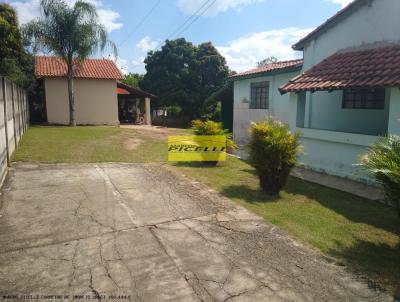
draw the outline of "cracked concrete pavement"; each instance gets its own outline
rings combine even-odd
[[[370,290],[364,280],[329,262],[320,254],[301,245],[277,228],[206,187],[168,169],[164,165],[144,164],[54,165],[16,164],[11,170],[1,191],[0,230],[0,298],[6,295],[71,295],[89,295],[92,299],[111,300],[112,296],[123,296],[130,301],[392,301],[386,294]]]

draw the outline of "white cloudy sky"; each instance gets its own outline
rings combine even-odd
[[[144,59],[148,52],[152,50],[168,37],[172,38],[183,37],[197,44],[206,41],[211,41],[226,58],[231,69],[241,71],[254,67],[257,62],[269,56],[274,56],[282,60],[297,58],[302,53],[292,51],[291,46],[326,19],[351,2],[350,0],[196,0],[87,0],[97,7],[100,20],[104,25],[109,33],[111,38],[119,47],[118,65],[125,71],[144,72]],[[39,6],[40,0],[8,0],[18,11],[20,23],[25,23],[40,15]],[[77,0],[65,0],[72,5]],[[181,28],[175,36],[170,34]]]

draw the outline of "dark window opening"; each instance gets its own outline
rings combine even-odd
[[[251,86],[251,94],[250,109],[269,109],[269,82],[260,82],[258,83],[252,83]]]
[[[384,109],[385,103],[385,88],[379,88],[377,89],[349,89],[344,91],[343,96],[343,100],[342,107],[345,109]]]

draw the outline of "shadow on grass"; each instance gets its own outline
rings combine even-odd
[[[250,174],[254,176],[258,177],[257,173],[255,169],[243,169],[242,171]]]
[[[312,199],[324,207],[334,211],[338,214],[355,223],[370,225],[391,233],[395,236],[400,236],[400,220],[395,209],[377,202],[364,199],[350,194],[295,178],[291,177],[285,189],[286,192],[293,194],[300,194]],[[359,270],[374,279],[367,282],[378,291],[380,286],[389,287],[391,292],[399,292],[400,288],[400,243],[394,247],[387,244],[368,241],[358,239],[354,245],[350,247],[344,246],[337,242],[336,243],[337,248],[329,250],[328,254],[336,258],[342,259],[349,268],[357,272]]]
[[[259,189],[254,189],[249,186],[245,185],[234,185],[232,186],[228,186],[224,187],[221,193],[225,196],[232,199],[242,199],[249,203],[262,202],[279,202],[279,196],[275,196],[269,195]]]
[[[217,168],[221,167],[220,164],[216,165],[211,165],[200,162],[194,161],[190,162],[173,162],[172,164],[176,166],[177,167],[195,168],[200,168],[206,169],[213,168]]]
[[[351,247],[342,247],[339,242],[336,243],[338,248],[330,250],[328,253],[334,257],[343,260],[343,263],[351,269],[364,272],[369,276],[368,283],[369,287],[375,290],[380,290],[385,289],[392,293],[400,294],[400,244],[398,244],[394,247],[384,244],[375,243],[359,240]]]
[[[371,242],[358,239],[351,247],[348,247],[338,241],[334,244],[337,248],[326,251],[328,255],[340,260],[344,264],[355,273],[360,272],[364,275],[369,276],[368,283],[371,288],[375,290],[380,290],[384,289],[392,293],[400,291],[400,243],[393,247],[388,244]],[[394,234],[400,234],[399,229],[399,223],[394,210],[383,205],[365,200],[349,194],[334,190],[293,178],[291,178],[285,189],[286,192],[297,195],[298,194],[304,195],[314,200],[323,206],[343,215],[355,222],[367,224],[384,229]],[[245,185],[232,185],[224,188],[221,192],[224,196],[233,199],[240,199],[250,204],[254,203],[283,202],[278,197],[270,196],[258,189]]]
[[[353,222],[366,224],[381,228],[392,233],[400,235],[400,219],[396,213],[396,209],[378,202],[369,200],[344,192],[326,187],[299,179],[291,176],[285,190],[286,192],[297,195],[298,194],[303,195],[317,202],[323,206],[332,210]]]

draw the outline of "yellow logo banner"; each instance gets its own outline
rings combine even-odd
[[[226,161],[226,136],[168,136],[168,160],[171,161]]]

